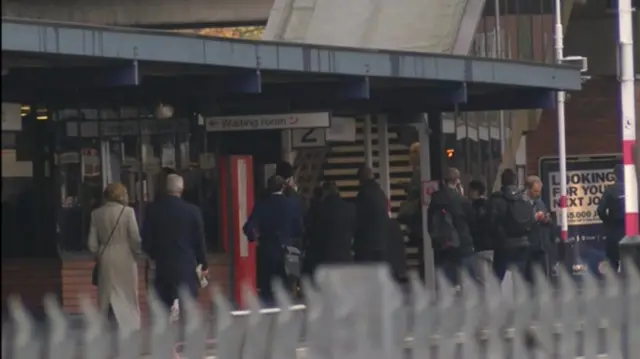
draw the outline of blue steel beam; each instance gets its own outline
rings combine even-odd
[[[575,67],[441,54],[362,49],[302,44],[215,38],[202,36],[136,29],[102,27],[35,20],[11,19],[2,18],[2,51],[47,55],[60,55],[145,61],[164,63],[207,65],[219,67],[253,69],[263,71],[280,71],[306,73],[377,77],[391,77],[418,80],[495,84],[565,90],[581,90],[580,70]]]
[[[397,88],[377,90],[373,90],[372,98],[373,102],[388,103],[396,102],[409,104],[414,103],[420,106],[426,106],[430,108],[435,107],[446,107],[468,102],[468,93],[466,84],[444,84],[437,87],[429,87]]]
[[[137,66],[132,60],[128,64],[93,67],[84,67],[26,68],[11,68],[7,74],[2,79],[3,84],[19,86],[21,84],[26,84],[43,88],[89,88],[112,87],[137,86],[140,82]]]
[[[499,91],[486,94],[470,96],[469,101],[459,105],[459,111],[482,111],[505,110],[538,109],[547,109],[554,108],[556,104],[555,97],[557,92],[541,89],[514,89],[507,91]],[[452,111],[453,107],[440,112]]]
[[[294,99],[321,98],[334,100],[338,101],[343,100],[356,100],[369,99],[371,95],[370,90],[369,81],[367,77],[359,77],[355,78],[349,78],[338,81],[328,82],[302,82],[265,84],[264,93],[268,95],[273,95],[286,97]]]
[[[203,75],[191,75],[174,77],[162,76],[144,77],[142,81],[143,87],[158,89],[165,92],[176,92],[189,93],[199,98],[210,100],[211,96],[217,96],[227,94],[260,94],[262,91],[262,77],[260,71],[243,71],[241,72],[215,76]]]

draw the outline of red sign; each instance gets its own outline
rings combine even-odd
[[[422,181],[421,184],[422,202],[424,206],[428,206],[430,203],[432,194],[438,190],[439,188],[439,181],[435,180],[430,180],[426,181]]]

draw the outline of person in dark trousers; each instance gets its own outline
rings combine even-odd
[[[287,284],[288,280],[285,268],[285,246],[291,246],[296,238],[301,238],[303,229],[303,215],[299,211],[295,202],[284,195],[285,182],[282,177],[275,175],[268,179],[267,188],[271,195],[256,203],[247,221],[244,225],[243,230],[248,239],[257,242],[258,270],[258,283],[261,299],[270,306],[274,301],[272,286],[272,279],[277,278]]]
[[[535,220],[533,211],[528,203],[523,199],[523,191],[517,188],[517,175],[512,169],[505,169],[501,175],[501,189],[497,192],[493,193],[490,200],[491,231],[495,240],[494,263],[493,269],[499,280],[503,280],[507,270],[511,267],[516,268],[524,277],[530,256],[529,232]],[[526,214],[521,210],[526,204]]]
[[[184,286],[188,288],[190,294],[196,299],[198,293],[199,283],[196,271],[197,265],[201,265],[202,275],[206,276],[208,266],[205,243],[205,235],[202,215],[199,208],[183,200],[181,196],[184,189],[184,182],[181,176],[174,174],[169,174],[165,180],[166,192],[158,199],[148,207],[142,231],[142,244],[144,252],[155,262],[155,276],[154,287],[162,302],[169,308],[178,297],[178,289]]]
[[[597,212],[604,225],[604,233],[606,237],[606,256],[612,267],[617,270],[619,266],[620,258],[619,242],[625,237],[625,208],[624,171],[624,165],[617,165],[614,170],[616,178],[616,182],[614,184],[607,186],[597,207]]]
[[[308,208],[298,190],[295,180],[295,168],[289,163],[285,161],[276,164],[276,174],[274,175],[281,177],[284,181],[284,188],[283,193],[286,197],[290,198],[302,216],[304,217]],[[303,237],[298,237],[293,241],[292,245],[299,248],[299,249],[303,247]]]
[[[477,274],[482,282],[487,275],[492,272],[493,265],[494,247],[493,239],[490,232],[489,222],[489,214],[488,201],[486,197],[486,187],[483,181],[478,180],[474,180],[469,183],[469,197],[474,213],[474,220],[470,224],[470,228],[477,260],[476,263],[478,267]]]
[[[459,285],[458,271],[463,268],[474,278],[476,278],[473,241],[470,230],[470,225],[474,220],[474,214],[471,203],[467,198],[462,195],[460,189],[461,183],[459,170],[450,167],[445,174],[442,188],[437,191],[432,195],[428,210],[428,226],[432,239],[436,269],[440,269],[453,284]],[[457,234],[458,242],[449,247],[436,245],[432,232],[437,226],[438,216],[445,212],[449,214],[453,229]]]
[[[530,245],[530,256],[527,270],[525,273],[527,279],[532,281],[533,269],[538,266],[546,275],[550,274],[551,268],[555,263],[556,258],[554,228],[555,227],[550,214],[545,204],[541,199],[543,184],[541,180],[538,176],[529,176],[526,181],[525,188],[524,197],[532,206],[536,221],[528,237]]]
[[[408,280],[406,257],[405,235],[402,230],[401,225],[396,219],[389,219],[389,230],[388,241],[386,247],[386,258],[391,268],[394,279],[401,284],[406,284]]]
[[[318,233],[315,229],[319,227],[319,223],[321,211],[321,207],[324,195],[322,186],[320,185],[316,187],[315,186],[312,197],[309,202],[309,209],[305,215],[304,226],[305,230],[304,239],[304,247],[305,251],[303,267],[303,275],[312,275],[318,260],[317,257],[318,254],[309,247],[320,239]]]
[[[366,166],[360,168],[357,174],[359,179],[360,185],[355,201],[356,207],[356,229],[353,246],[354,255],[354,259],[359,262],[376,262],[385,261],[384,253],[387,241],[389,220],[388,203],[387,198],[384,192],[376,181],[372,169]]]
[[[309,245],[309,253],[313,256],[314,260],[312,272],[317,266],[325,264],[339,264],[352,262],[353,258],[351,248],[355,232],[356,216],[356,210],[354,204],[341,199],[338,188],[335,182],[329,181],[322,184],[323,200],[317,206],[315,217],[310,226],[311,238]]]

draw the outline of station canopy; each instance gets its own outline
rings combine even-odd
[[[171,32],[2,18],[3,102],[39,102],[89,106],[107,104],[133,105],[160,101],[173,104],[189,106],[204,113],[229,114],[268,112],[329,110],[344,113],[438,112],[461,111],[479,111],[542,108],[553,107],[556,90],[581,90],[580,69],[576,67],[454,55],[351,48],[210,37]]]

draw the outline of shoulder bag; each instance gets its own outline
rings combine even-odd
[[[103,246],[96,259],[92,273],[92,283],[94,286],[98,286],[99,274],[99,265],[105,250],[109,244],[111,240],[121,218],[126,207],[127,206],[123,206],[111,231],[104,246]]]

